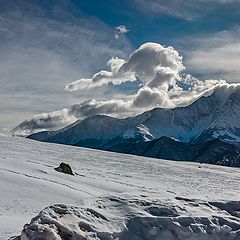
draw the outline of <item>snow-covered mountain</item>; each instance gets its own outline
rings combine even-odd
[[[159,239],[174,240],[238,240],[240,236],[240,204],[239,200],[240,188],[239,182],[240,168],[231,169],[220,166],[187,162],[177,162],[129,155],[55,144],[33,141],[28,139],[13,137],[0,137],[0,232],[0,239],[9,239],[13,236],[12,240],[80,240],[118,240],[155,240]],[[62,162],[69,163],[74,172],[74,176],[61,173],[53,169]]]
[[[143,125],[138,125],[138,126],[130,128],[122,134],[108,141],[108,142],[99,148],[106,150],[111,150],[113,146],[131,143],[135,144],[136,143],[142,143],[148,142],[154,140],[154,136],[150,133],[148,128]],[[81,141],[74,145],[77,146],[82,146],[83,141]],[[88,147],[90,146],[85,146]]]
[[[99,145],[106,143],[111,139],[117,136],[122,132],[127,131],[131,127],[133,127],[138,124],[134,118],[126,119],[119,119],[108,116],[102,115],[98,115],[96,116],[90,117],[83,120],[80,120],[58,131],[52,132],[42,132],[29,136],[29,138],[37,140],[42,140],[50,142],[61,143],[66,144],[73,145],[77,143],[82,140],[86,140],[91,139],[95,140],[96,142],[99,141]]]
[[[240,143],[240,92],[239,90],[234,92],[227,98],[225,102],[218,111],[216,111],[214,118],[214,120],[208,127],[201,135],[198,140],[199,141],[203,141],[207,139],[219,138],[228,142],[235,143]]]
[[[239,88],[235,88],[230,91],[224,92],[224,89],[218,88],[212,95],[207,97],[203,96],[192,104],[188,106],[171,109],[163,109],[157,108],[134,117],[119,119],[103,115],[99,115],[80,120],[69,126],[58,131],[37,133],[28,137],[32,139],[65,144],[100,148],[114,139],[115,143],[118,138],[120,142],[126,139],[136,139],[136,141],[148,141],[165,136],[176,139],[183,142],[201,142],[217,138],[231,143],[238,144],[240,143],[240,90]]]

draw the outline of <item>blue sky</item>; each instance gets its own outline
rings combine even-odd
[[[200,79],[225,79],[229,82],[239,82],[240,66],[240,0],[186,0],[182,1],[178,0],[101,0],[0,0],[0,86],[1,113],[0,126],[11,128],[20,122],[31,117],[35,114],[52,111],[91,99],[94,94],[94,99],[110,99],[133,93],[138,87],[139,82],[127,83],[115,87],[110,84],[107,89],[96,88],[93,92],[85,91],[70,93],[63,90],[68,83],[81,78],[88,77],[102,69],[106,69],[106,64],[109,59],[116,56],[125,59],[142,44],[148,42],[155,42],[168,46],[173,46],[183,57],[187,71]],[[116,28],[120,25],[124,25],[129,31],[116,37]]]
[[[133,30],[128,35],[128,37],[134,45],[139,45],[148,41],[162,41],[166,44],[175,44],[175,38],[179,38],[183,37],[187,34],[199,36],[216,33],[220,31],[227,30],[239,25],[240,21],[240,1],[189,1],[161,1],[136,0],[129,1],[125,0],[119,1],[114,1],[110,0],[100,1],[93,0],[85,1],[74,0],[73,2],[83,10],[87,14],[95,16],[102,20],[109,25],[114,27],[124,23],[128,28]],[[166,9],[160,10],[153,6],[163,5]]]

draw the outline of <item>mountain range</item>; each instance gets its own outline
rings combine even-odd
[[[216,89],[213,94],[209,96],[203,96],[193,103],[185,107],[179,107],[171,109],[156,108],[136,116],[123,119],[102,115],[98,115],[80,120],[62,129],[55,131],[48,131],[31,134],[28,138],[41,141],[86,147],[133,154],[166,159],[196,161],[235,166],[240,166],[239,156],[238,151],[240,143],[240,89],[237,87],[230,91],[223,88]]]

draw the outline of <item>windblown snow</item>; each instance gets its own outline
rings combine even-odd
[[[240,169],[211,165],[183,162],[176,162],[128,155],[54,144],[38,142],[27,139],[12,137],[0,137],[0,191],[0,239],[31,240],[72,240],[93,239],[108,240],[112,239],[127,240],[157,239],[176,240],[201,240],[217,240],[240,239]],[[74,176],[58,172],[53,169],[62,162],[69,163],[75,174]]]

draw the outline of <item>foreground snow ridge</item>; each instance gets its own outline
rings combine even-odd
[[[194,240],[235,240],[240,239],[240,227],[239,210],[240,202],[205,202],[186,198],[176,197],[175,200],[179,204],[174,204],[170,201],[166,202],[155,200],[145,200],[146,196],[142,196],[138,198],[130,199],[113,196],[98,199],[92,208],[84,208],[59,204],[48,207],[39,213],[30,223],[25,225],[20,237],[15,238],[14,240],[46,240],[72,240],[93,239],[108,240],[112,239],[127,240],[143,240],[141,239],[150,240],[160,239],[171,240]],[[207,216],[193,217],[194,207],[199,211],[208,212]]]

